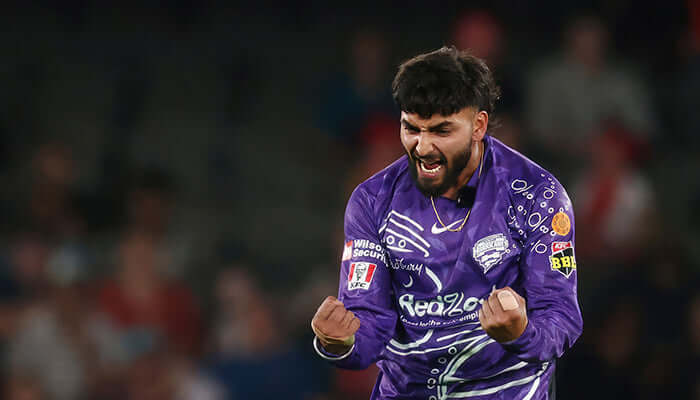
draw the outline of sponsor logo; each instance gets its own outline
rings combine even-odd
[[[444,227],[438,227],[436,222],[431,228],[431,232],[436,235],[440,234],[451,229],[452,229],[462,222],[462,220],[458,220]]]
[[[481,239],[476,242],[473,248],[473,257],[482,267],[485,273],[502,260],[504,254],[509,252],[509,244],[504,234],[500,233],[488,236]]]
[[[422,317],[426,315],[437,317],[453,317],[476,310],[477,306],[484,301],[476,297],[466,297],[464,293],[454,292],[443,296],[439,295],[432,299],[416,300],[414,294],[404,294],[398,298],[400,308],[403,312],[411,317]]]
[[[377,265],[365,262],[358,262],[356,263],[351,263],[350,270],[348,277],[348,290],[354,290],[359,289],[368,290],[370,286]]]
[[[399,259],[395,259],[391,264],[391,268],[395,270],[403,270],[409,272],[417,272],[419,276],[424,268],[424,264],[412,263],[406,263],[404,257]]]
[[[567,278],[577,269],[577,266],[574,253],[574,249],[571,241],[566,242],[553,242],[551,245],[552,251],[552,255],[549,257],[551,269],[559,272]]]
[[[384,249],[381,245],[365,239],[357,239],[353,241],[351,250],[352,254],[352,258],[364,257],[368,257],[373,258],[386,264],[386,254]]]
[[[561,211],[554,215],[552,222],[552,229],[558,234],[562,236],[567,235],[570,231],[571,227],[571,223],[569,218],[567,214]]]
[[[353,241],[346,241],[342,255],[342,261],[346,261],[351,259],[352,255]]]

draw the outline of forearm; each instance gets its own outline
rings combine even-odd
[[[314,345],[319,356],[331,362],[337,367],[347,369],[364,369],[376,362],[385,346],[391,338],[395,321],[390,316],[378,315],[373,315],[368,312],[358,311],[356,309],[355,313],[361,321],[360,329],[354,334],[354,342],[350,345],[341,345],[334,347],[321,346],[320,340],[316,339]]]
[[[549,312],[539,315],[535,314],[529,318],[528,324],[520,337],[510,342],[501,343],[505,349],[524,361],[533,362],[542,362],[561,357],[574,343],[581,333],[582,329],[582,321],[579,315],[570,317],[561,313]]]

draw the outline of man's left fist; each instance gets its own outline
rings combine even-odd
[[[479,311],[479,317],[482,327],[490,337],[500,343],[508,342],[517,339],[522,334],[526,327],[528,322],[525,299],[519,295],[510,287],[506,287],[492,292],[488,299],[483,302],[482,307]]]

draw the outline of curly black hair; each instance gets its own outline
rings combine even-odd
[[[494,80],[492,73],[484,61],[465,51],[458,50],[453,45],[413,57],[400,65],[392,85],[392,95],[401,111],[418,114],[421,118],[428,119],[434,114],[445,116],[453,114],[467,107],[474,107],[491,115],[494,111],[495,103],[500,95],[500,91]]]

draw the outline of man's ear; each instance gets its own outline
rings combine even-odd
[[[473,124],[472,140],[477,141],[481,141],[486,133],[488,125],[489,117],[488,113],[484,111],[479,111],[475,113]]]

